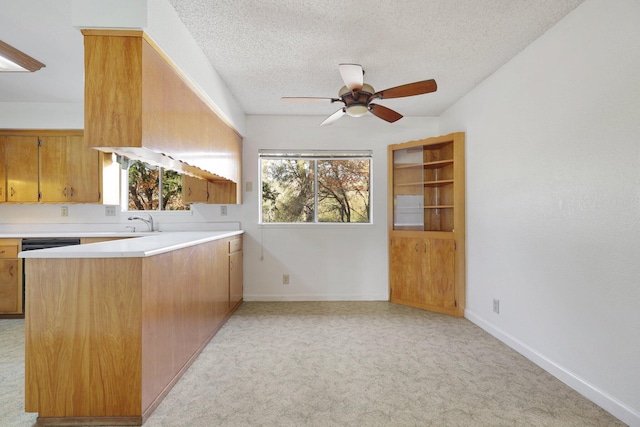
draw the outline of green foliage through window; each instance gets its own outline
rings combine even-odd
[[[289,156],[285,157],[270,156],[261,158],[261,223],[370,223],[370,171],[371,161],[370,157],[324,158],[317,156],[313,158]]]
[[[182,177],[180,173],[166,169],[149,165],[139,161],[131,161],[129,165],[128,174],[128,210],[189,210],[189,206],[183,203],[182,198]]]

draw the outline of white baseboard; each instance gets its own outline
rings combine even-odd
[[[506,333],[481,317],[472,312],[467,309],[464,314],[466,318],[493,336],[524,356],[561,381],[598,405],[628,425],[635,427],[640,427],[640,413],[614,398],[607,393],[599,389],[562,366],[510,335]]]

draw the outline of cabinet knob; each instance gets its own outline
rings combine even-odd
[[[70,192],[72,198],[74,195],[74,191],[73,187],[70,187]]]
[[[14,189],[13,188],[12,186],[10,189],[10,196],[13,197],[15,193]]]
[[[66,186],[63,190],[63,195],[66,199],[67,195],[67,190]]]
[[[9,269],[9,274],[12,278],[14,276],[13,271],[14,267],[12,264]]]

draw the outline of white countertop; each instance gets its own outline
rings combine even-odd
[[[49,233],[20,233],[20,238],[39,237],[123,237],[123,239],[103,242],[29,251],[19,253],[19,258],[106,258],[129,257],[147,257],[211,241],[225,238],[245,233],[241,229],[231,231],[182,231],[137,233],[115,232],[83,232]],[[9,238],[16,237],[16,234],[0,234],[0,238]]]

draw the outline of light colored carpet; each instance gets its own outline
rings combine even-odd
[[[149,427],[166,426],[559,426],[624,426],[621,422],[526,359],[468,321],[384,302],[245,302],[214,338],[145,424]],[[1,320],[0,325],[0,380],[0,426],[31,426],[37,416],[23,413],[24,323],[18,320]]]

